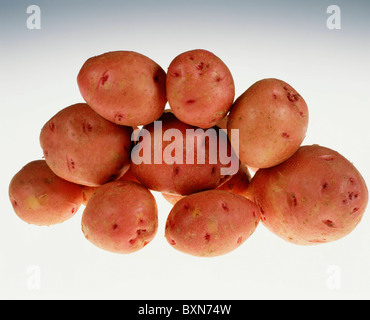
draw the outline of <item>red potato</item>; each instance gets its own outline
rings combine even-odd
[[[9,186],[9,197],[15,212],[19,218],[30,224],[41,226],[48,226],[61,223],[71,218],[78,210],[83,200],[81,187],[60,178],[52,172],[44,160],[35,160],[24,166],[12,179]]]
[[[173,248],[185,253],[196,256],[206,256],[211,257],[225,254],[237,248],[249,238],[255,230],[258,224],[260,219],[257,206],[249,200],[241,196],[224,191],[216,190],[209,190],[187,196],[180,200],[175,204],[168,217],[165,228],[165,235],[168,242]]]
[[[229,179],[234,170],[237,171],[239,165],[239,161],[232,149],[227,136],[225,132],[216,128],[212,132],[209,139],[204,139],[202,144],[202,135],[206,132],[202,129],[191,126],[180,121],[170,112],[165,112],[157,122],[143,127],[141,138],[132,151],[131,158],[131,169],[137,180],[151,190],[168,193],[185,195],[203,190],[216,188]],[[192,145],[194,152],[191,156],[193,163],[187,159],[187,153],[190,149]],[[198,154],[204,154],[204,162],[198,161]],[[189,138],[191,134],[190,131],[195,133],[195,137],[193,141]],[[187,140],[190,140],[190,146],[187,146]],[[174,133],[177,135],[172,136],[168,133]],[[222,154],[227,155],[223,158]],[[195,131],[197,128],[200,132]]]
[[[235,149],[239,146],[239,159],[249,167],[256,168],[267,168],[278,164],[287,159],[297,151],[305,137],[308,125],[308,108],[303,98],[289,84],[277,79],[264,79],[255,83],[242,94],[235,102],[230,112],[227,127],[231,142]],[[231,137],[231,130],[239,130],[239,138],[235,139]]]
[[[334,150],[316,145],[303,146],[290,158],[278,166],[257,171],[251,182],[254,200],[259,207],[263,224],[281,238],[295,244],[306,245],[325,243],[340,239],[353,231],[360,221],[362,217],[368,202],[368,191],[364,179],[355,167],[344,157]]]
[[[182,53],[173,59],[168,68],[166,83],[167,97],[170,106],[173,112],[179,120],[191,125],[203,128],[209,128],[215,126],[227,113],[231,107],[235,96],[235,89],[232,74],[222,60],[212,53],[205,50],[197,49]]]
[[[167,200],[170,204],[174,205],[180,200],[185,197],[185,196],[177,194],[173,194],[162,192],[161,193],[165,200]]]
[[[88,202],[91,197],[99,187],[92,187],[88,186],[80,185],[82,190],[83,195],[83,199],[82,203],[85,207],[86,206]]]
[[[116,179],[122,176],[128,169],[130,164],[131,140],[132,127],[119,126],[105,119],[92,110],[86,103],[78,103],[63,109],[46,122],[41,131],[40,138],[40,143],[43,150],[45,159],[50,168],[59,176],[66,180],[83,185],[95,187]]]
[[[123,181],[127,181],[127,180],[136,182],[140,183],[139,182],[135,176],[132,172],[131,166],[128,171],[120,178],[118,180]]]
[[[101,186],[91,197],[83,213],[81,224],[83,233],[86,239],[96,246],[104,250],[116,253],[125,254],[132,253],[141,249],[151,241],[155,237],[158,227],[158,214],[157,205],[154,197],[149,190],[137,182],[129,181],[114,181]]]
[[[87,103],[99,114],[108,120],[120,125],[131,126],[135,126],[144,125],[152,122],[161,116],[167,101],[166,96],[166,89],[165,85],[166,73],[158,64],[146,56],[136,52],[128,51],[113,51],[89,58],[83,65],[77,77],[77,82],[82,96]]]
[[[247,167],[243,164],[241,164],[237,173],[234,175],[227,181],[216,189],[218,190],[222,190],[226,191],[243,196],[248,198],[248,191],[250,183],[251,177],[250,173]]]

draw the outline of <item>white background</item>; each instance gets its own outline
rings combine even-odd
[[[370,100],[369,64],[370,50],[369,1],[334,1],[342,10],[341,30],[328,30],[327,25],[329,1],[198,1],[38,1],[1,1],[0,106],[1,110],[0,229],[0,299],[91,299],[359,299],[370,298],[370,211],[365,212],[362,222],[350,235],[333,243],[304,247],[290,244],[273,235],[261,223],[251,238],[236,250],[224,256],[212,258],[198,258],[183,254],[173,249],[164,239],[164,225],[171,207],[160,195],[155,193],[159,209],[159,228],[156,238],[142,250],[130,255],[113,254],[95,247],[84,238],[80,225],[83,207],[67,222],[53,227],[39,227],[26,224],[14,214],[8,196],[8,186],[12,176],[28,162],[43,157],[38,138],[42,125],[61,108],[82,101],[76,82],[78,71],[87,58],[111,50],[132,50],[147,55],[166,69],[175,56],[190,49],[203,48],[213,52],[225,62],[234,76],[237,97],[256,81],[268,77],[280,78],[293,86],[307,102],[310,114],[309,128],[304,144],[319,144],[336,150],[353,162],[369,184],[370,178],[370,136],[369,132]],[[29,4],[39,5],[41,12],[41,30],[29,30],[26,25],[28,15],[26,9]]]

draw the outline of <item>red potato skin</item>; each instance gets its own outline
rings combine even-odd
[[[298,245],[310,245],[335,241],[351,233],[359,223],[365,211],[368,201],[368,191],[364,179],[355,167],[344,157],[334,150],[316,145],[303,146],[290,158],[280,165],[270,168],[258,170],[252,179],[251,188],[254,200],[259,208],[263,224],[274,233],[285,240]]]
[[[150,133],[150,139],[144,139],[137,144],[138,147],[151,150],[151,163],[144,163],[138,164],[136,160],[140,152],[140,148],[132,151],[131,158],[131,167],[132,172],[139,182],[148,188],[155,191],[174,194],[186,195],[204,190],[217,188],[220,185],[228,180],[232,176],[221,175],[221,167],[229,168],[230,164],[223,165],[219,162],[215,164],[210,163],[209,158],[209,149],[205,148],[205,164],[196,163],[197,153],[195,156],[194,164],[186,164],[186,129],[197,129],[197,128],[184,123],[178,120],[172,112],[165,112],[158,121],[162,121],[162,131],[154,132],[154,125],[150,124],[142,128],[146,130]],[[176,129],[181,132],[183,139],[183,152],[181,156],[183,160],[183,164],[174,163],[170,165],[163,152],[172,141],[163,141],[163,133],[169,129]],[[154,141],[156,135],[162,137],[162,153],[163,163],[154,163]],[[227,144],[228,150],[231,150],[231,145],[227,139]],[[216,127],[217,134],[221,134],[220,133]],[[225,134],[225,140],[228,136]],[[196,140],[195,142],[195,150],[196,148]]]
[[[248,169],[244,164],[240,164],[240,166],[238,172],[234,175],[226,182],[217,188],[217,190],[222,190],[226,191],[243,196],[244,197],[248,198],[248,191],[251,179],[251,177],[250,173]]]
[[[165,200],[167,200],[171,205],[175,205],[178,201],[185,197],[185,196],[177,194],[173,194],[162,192],[161,193]]]
[[[241,164],[238,172],[234,175],[227,181],[220,186],[215,189],[217,190],[221,190],[229,192],[240,195],[249,199],[250,201],[249,189],[250,182],[251,176],[248,169],[245,165]],[[185,196],[173,194],[162,193],[162,195],[170,204],[174,205],[174,204]]]
[[[212,257],[226,254],[237,248],[248,239],[255,230],[259,223],[260,219],[257,206],[249,200],[241,196],[224,191],[216,190],[209,190],[187,196],[177,202],[171,211],[167,219],[165,229],[165,236],[169,244],[174,248],[184,253],[196,256],[205,257]]]
[[[100,115],[110,121],[120,125],[131,126],[136,126],[148,124],[160,117],[163,112],[166,102],[166,89],[165,87],[166,75],[165,71],[155,62],[146,56],[136,52],[128,51],[113,51],[89,58],[82,66],[77,77],[77,82],[82,96],[87,103]]]
[[[82,190],[83,196],[83,198],[82,205],[86,206],[88,202],[91,197],[99,187],[92,187],[81,185],[80,185]]]
[[[168,68],[166,81],[167,99],[172,110],[178,119],[188,124],[202,128],[209,128],[215,126],[227,113],[231,107],[235,96],[235,88],[232,74],[222,60],[212,53],[206,50],[197,49],[182,53],[173,59]]]
[[[83,233],[86,239],[96,246],[107,251],[122,254],[127,254],[135,252],[141,249],[151,241],[156,235],[158,227],[158,211],[156,202],[154,197],[149,190],[137,182],[129,181],[114,181],[101,186],[91,197],[83,213],[81,224]]]
[[[81,187],[60,178],[51,171],[44,160],[35,160],[25,165],[12,179],[9,186],[9,197],[15,212],[19,218],[28,223],[39,226],[48,226],[61,223],[73,217],[78,210],[83,200]]]
[[[130,163],[130,155],[132,143],[131,140],[132,127],[119,126],[103,118],[95,112],[85,103],[78,103],[63,109],[50,119],[43,127],[40,134],[40,144],[43,150],[45,159],[50,168],[59,176],[66,180],[79,184],[87,186],[96,187],[120,177],[128,170]]]
[[[297,151],[305,137],[308,125],[308,109],[306,103],[296,90],[285,82],[278,79],[264,79],[257,82],[250,87],[239,97],[235,101],[229,115],[227,127],[228,132],[231,142],[234,147],[239,146],[239,155],[241,162],[253,168],[267,168],[279,164],[287,159]],[[233,140],[230,133],[233,128],[239,130],[239,141]]]

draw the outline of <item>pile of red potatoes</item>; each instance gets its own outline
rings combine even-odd
[[[156,236],[158,228],[158,207],[152,191],[159,192],[174,206],[167,216],[165,235],[168,244],[179,251],[196,256],[220,256],[238,248],[254,233],[260,222],[279,237],[289,242],[300,245],[311,245],[338,240],[353,231],[363,217],[368,201],[368,192],[364,179],[354,165],[338,152],[319,145],[301,145],[306,135],[309,119],[308,107],[303,97],[288,83],[274,78],[258,80],[235,100],[235,87],[231,72],[221,59],[209,51],[198,49],[181,53],[170,62],[166,73],[155,61],[140,53],[129,51],[113,51],[89,58],[82,66],[77,77],[77,83],[84,103],[77,103],[61,110],[45,123],[40,134],[40,143],[44,157],[26,164],[12,179],[9,186],[9,198],[16,214],[27,223],[40,226],[48,226],[61,223],[74,216],[80,207],[84,207],[81,221],[82,231],[86,239],[98,247],[111,252],[126,254],[140,250]]]

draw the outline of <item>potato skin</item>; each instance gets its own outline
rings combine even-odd
[[[82,185],[95,187],[116,179],[123,175],[128,170],[130,163],[131,139],[132,127],[119,126],[105,119],[92,110],[86,103],[77,103],[61,110],[48,121],[43,127],[40,134],[40,144],[43,150],[45,159],[50,168],[59,176],[66,180]]]
[[[141,249],[155,237],[158,227],[158,211],[156,202],[154,197],[149,190],[137,182],[129,181],[114,181],[101,186],[91,197],[83,213],[81,224],[83,233],[86,239],[98,247],[104,250],[116,253],[125,254],[132,253]]]
[[[238,172],[234,175],[227,181],[217,188],[217,190],[222,190],[226,191],[243,196],[244,197],[248,198],[248,191],[250,183],[251,177],[250,173],[248,169],[244,164],[240,164],[240,166]]]
[[[235,249],[245,242],[255,230],[259,222],[260,218],[257,206],[249,200],[241,196],[224,191],[216,190],[208,190],[187,196],[177,202],[171,211],[167,219],[165,229],[165,236],[169,244],[176,249],[180,251],[194,256],[211,257],[225,254]]]
[[[251,177],[248,169],[245,165],[241,164],[240,165],[238,172],[234,175],[228,180],[214,190],[221,190],[233,193],[250,199],[249,188]],[[171,194],[162,192],[162,196],[171,204],[173,205],[185,196],[175,194]]]
[[[237,98],[229,114],[227,129],[233,146],[239,145],[239,156],[241,161],[250,167],[257,168],[267,168],[278,164],[289,158],[300,146],[305,137],[308,125],[308,121],[309,117],[307,105],[303,98],[287,83],[278,79],[263,79],[255,83],[244,92],[241,96]],[[239,141],[233,140],[230,134],[232,129],[239,129]]]
[[[368,191],[364,179],[355,167],[344,157],[334,150],[317,145],[303,146],[290,158],[278,166],[258,170],[252,179],[251,186],[253,197],[260,210],[261,218],[264,225],[281,238],[295,244],[308,245],[331,242],[339,239],[352,232],[360,221],[362,217],[368,202]]]
[[[145,125],[159,118],[163,112],[165,105],[167,101],[165,84],[166,74],[164,70],[155,62],[146,56],[136,52],[128,51],[113,51],[89,58],[83,65],[77,77],[77,82],[82,96],[87,103],[99,114],[108,120],[120,125],[131,126]]]
[[[168,193],[185,195],[204,190],[216,188],[231,177],[227,175],[221,174],[221,168],[230,168],[230,164],[222,164],[218,156],[216,164],[209,162],[210,148],[203,146],[197,147],[196,139],[194,139],[194,150],[195,148],[194,164],[187,163],[186,156],[186,137],[189,130],[194,130],[199,129],[184,123],[177,119],[172,112],[165,112],[157,122],[161,122],[162,130],[152,124],[143,127],[150,135],[149,139],[144,138],[136,145],[131,154],[131,169],[138,181],[151,190]],[[170,163],[170,159],[171,155],[165,153],[166,148],[174,141],[164,141],[164,133],[171,129],[180,131],[183,141],[183,152],[178,156],[182,159],[182,163]],[[231,145],[224,131],[215,128],[217,135],[217,143],[219,147],[219,140],[223,140],[229,151],[231,150]],[[150,155],[151,156],[150,163],[138,163],[141,148],[142,150],[151,150]],[[205,156],[205,163],[197,163],[197,154],[203,149]],[[162,142],[162,150],[155,149],[155,140],[157,136]],[[156,153],[161,154],[163,160],[157,164],[154,157]],[[232,152],[232,158],[239,164],[236,154]],[[215,141],[212,139],[209,146]]]
[[[231,72],[221,59],[209,51],[200,49],[196,49],[182,53],[173,59],[168,68],[166,81],[167,97],[170,107],[178,119],[188,124],[202,128],[209,128],[213,126],[226,115],[232,105],[235,94],[235,88],[233,78]]]
[[[82,202],[82,191],[80,186],[62,179],[53,173],[44,160],[35,160],[25,165],[12,179],[9,186],[9,197],[15,212],[19,218],[30,224],[41,226],[48,226],[61,223],[71,218],[78,210]]]

